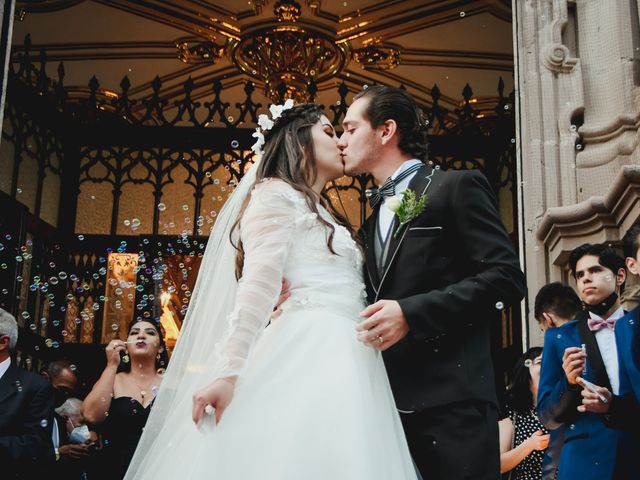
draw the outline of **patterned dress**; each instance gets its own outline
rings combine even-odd
[[[534,408],[525,413],[513,411],[510,407],[508,411],[508,416],[513,423],[515,435],[514,442],[514,448],[521,444],[537,431],[542,430],[546,435],[548,432],[538,418]],[[534,450],[517,465],[511,472],[510,480],[540,480],[542,477],[542,462],[545,454],[545,450]]]

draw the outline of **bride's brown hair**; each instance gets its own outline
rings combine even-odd
[[[327,229],[327,245],[332,254],[336,254],[333,248],[333,239],[335,232],[335,227],[320,216],[316,203],[319,198],[312,188],[317,178],[317,167],[311,129],[320,119],[323,113],[317,105],[310,103],[305,103],[283,111],[281,116],[275,122],[273,127],[266,132],[261,162],[254,168],[258,168],[257,172],[256,183],[267,178],[277,178],[285,182],[298,191],[302,193],[311,212],[315,213],[318,219]],[[351,233],[351,228],[345,217],[335,210],[331,204],[324,189],[319,199],[322,206],[329,211],[339,224],[345,226]],[[241,277],[244,260],[244,251],[240,240],[237,245],[231,240],[237,251],[236,260],[236,279]],[[244,202],[239,215],[231,230],[231,235],[239,227],[242,217],[251,197],[249,194]]]

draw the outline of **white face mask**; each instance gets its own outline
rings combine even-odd
[[[69,442],[76,444],[83,444],[90,439],[90,433],[89,429],[87,425],[82,425],[74,428],[69,435]]]

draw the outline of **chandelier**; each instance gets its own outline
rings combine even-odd
[[[231,41],[230,57],[241,70],[264,84],[265,94],[274,101],[278,101],[286,89],[284,97],[299,100],[307,100],[307,87],[312,81],[318,83],[334,76],[343,69],[349,58],[348,47],[344,44],[336,45],[332,39],[318,31],[303,27],[284,25],[270,29],[253,32],[238,42]]]
[[[339,33],[316,23],[300,22],[302,9],[299,3],[293,0],[279,0],[274,5],[273,12],[275,19],[259,22],[236,30],[239,35],[229,36],[225,44],[215,44],[215,37],[205,42],[191,37],[179,40],[176,44],[180,59],[187,63],[214,63],[226,56],[244,73],[263,86],[266,95],[276,104],[286,98],[292,98],[298,101],[309,101],[318,84],[333,77],[342,71],[351,59],[365,70],[387,70],[395,68],[400,64],[400,48],[375,42],[352,51],[349,42],[338,38]]]
[[[279,101],[283,98],[293,98],[299,101],[309,100],[307,90],[311,83],[317,84],[334,76],[344,68],[350,57],[349,46],[344,42],[336,45],[335,33],[317,26],[305,25],[298,22],[301,11],[300,5],[295,1],[281,0],[274,5],[274,15],[277,20],[276,24],[268,27],[246,28],[239,40],[229,39],[228,56],[242,71],[264,85],[265,94],[275,102]]]

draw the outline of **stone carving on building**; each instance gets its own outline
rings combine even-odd
[[[539,288],[550,281],[571,281],[567,268],[568,255],[573,248],[585,242],[610,242],[616,247],[627,228],[640,217],[640,111],[640,25],[637,0],[526,0],[514,3],[514,21],[516,25],[517,69],[519,95],[522,178],[524,259],[529,289],[528,304],[531,313],[534,298]],[[538,344],[542,341],[536,323],[530,312],[528,325],[522,330],[529,332],[528,344]]]

